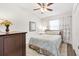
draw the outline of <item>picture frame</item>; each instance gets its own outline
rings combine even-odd
[[[36,31],[36,22],[30,21],[29,21],[29,31],[32,31],[30,32],[35,31]]]

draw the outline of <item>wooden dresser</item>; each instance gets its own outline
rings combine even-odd
[[[26,54],[26,32],[11,32],[7,33],[0,33],[0,56],[25,56]]]

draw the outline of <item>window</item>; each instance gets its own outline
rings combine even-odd
[[[53,20],[49,21],[49,29],[52,30],[59,30],[59,20]]]

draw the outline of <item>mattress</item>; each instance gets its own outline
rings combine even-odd
[[[60,55],[59,46],[60,48],[61,40],[62,40],[60,35],[49,35],[45,34],[39,35],[41,34],[37,35],[36,35],[30,38],[29,45],[33,45],[41,48],[45,50],[50,52],[52,54],[50,55],[55,55],[56,56]]]

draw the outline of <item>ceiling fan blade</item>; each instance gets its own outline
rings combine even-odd
[[[51,9],[47,8],[48,11],[54,11]]]
[[[49,6],[53,4],[54,3],[48,3],[47,6]]]
[[[41,8],[35,8],[37,9],[32,9],[35,10],[39,10]]]
[[[41,3],[37,3],[40,7],[41,7]]]

